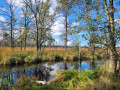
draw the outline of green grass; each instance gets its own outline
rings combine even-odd
[[[54,85],[50,84],[51,85],[38,86],[33,86],[27,89],[28,90],[64,90],[62,88],[57,86],[56,88]]]
[[[75,61],[79,60],[79,57],[78,52],[73,52],[75,53],[71,52],[65,52],[67,53],[59,52],[42,52],[42,51],[38,53],[32,52],[33,51],[24,52],[20,52],[16,51],[16,53],[14,50],[14,53],[11,53],[6,55],[2,57],[1,56],[0,63],[0,64],[9,65],[23,64],[26,63],[37,63],[47,61],[57,61],[64,60],[71,61]],[[90,56],[88,52],[84,53],[86,52],[82,52],[81,55],[81,60],[87,60],[89,59],[90,61]],[[102,55],[97,55],[97,57],[95,54],[96,59],[95,57],[96,60],[102,57],[100,56]]]
[[[82,72],[72,69],[73,70],[59,71],[57,74],[55,80],[51,81],[51,83],[55,84],[57,86],[61,87],[63,89],[74,90],[78,89],[79,90],[87,90],[96,89],[100,89],[104,88],[106,90],[113,90],[113,88],[116,88],[118,90],[120,89],[120,75],[118,76],[114,76],[113,74],[112,78],[109,74],[110,74],[107,69],[108,68],[106,68],[103,66],[98,66],[96,69],[92,70],[86,70],[88,69],[81,71]]]

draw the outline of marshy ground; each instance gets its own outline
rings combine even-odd
[[[91,57],[88,48],[81,48],[81,60],[79,60],[79,52],[77,51],[73,51],[72,48],[68,48],[66,53],[65,48],[43,48],[41,49],[43,50],[38,53],[35,52],[35,48],[32,47],[26,48],[26,51],[20,51],[19,47],[14,48],[13,52],[9,47],[0,47],[0,54],[1,80],[1,88],[4,89],[13,89],[18,90],[18,89],[22,90],[26,89],[31,90],[61,90],[65,89],[74,90],[92,90],[97,89],[95,90],[100,90],[104,88],[106,90],[119,90],[120,88],[120,73],[111,75],[108,70],[108,66],[103,65],[105,61],[104,57],[107,55],[105,50],[103,49],[97,49],[97,51],[94,56],[95,60],[94,61],[90,59]],[[46,81],[50,81],[49,84],[41,86],[35,83],[36,80]]]

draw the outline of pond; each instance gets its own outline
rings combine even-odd
[[[17,83],[17,79],[24,74],[26,74],[27,77],[30,78],[33,76],[38,77],[38,79],[44,81],[48,81],[53,80],[57,72],[57,71],[62,70],[70,70],[72,68],[79,70],[88,69],[92,69],[96,67],[97,67],[97,66],[100,62],[101,61],[92,62],[86,61],[78,62],[80,61],[74,62],[66,62],[60,61],[62,62],[49,62],[38,64],[29,65],[29,64],[21,66],[11,67],[7,66],[5,67],[1,66],[0,72],[1,80],[0,78],[1,85],[5,85],[3,84],[7,83],[5,82],[9,80],[10,84],[15,84]]]

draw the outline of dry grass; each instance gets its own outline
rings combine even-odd
[[[13,49],[12,51],[10,47],[0,47],[0,58],[1,58],[10,54],[11,54],[15,53],[20,52],[20,48],[18,47],[14,48],[14,51]],[[33,48],[27,48],[26,52],[27,51],[35,51],[35,49]]]
[[[74,51],[72,48],[68,48],[66,52],[65,49],[65,48],[56,47],[54,48],[50,48],[46,47],[48,48],[42,48],[42,49],[39,54],[42,54],[43,52],[44,59],[50,58],[49,59],[53,58],[54,55],[54,57],[58,57],[58,56],[63,58],[65,60],[75,60],[77,59],[78,61],[79,55],[78,51]],[[18,58],[19,55],[20,57],[26,55],[26,57],[30,55],[30,57],[34,56],[35,53],[36,55],[36,48],[34,47],[27,47],[25,51],[23,47],[23,51],[20,50],[20,47],[15,47],[12,51],[10,47],[0,47],[0,60],[3,61],[4,57],[8,59],[7,57],[10,56],[10,57],[13,56]],[[81,48],[81,58],[82,60],[86,60],[91,59],[90,53],[89,52],[89,48]],[[104,49],[97,49],[95,52],[94,58],[97,59],[101,59],[107,54],[105,53]],[[103,51],[102,50],[104,51],[103,53],[99,53],[99,51]]]
[[[21,61],[26,63],[29,62],[38,62],[35,60],[39,60],[38,59],[42,61],[57,60],[64,60],[75,61],[79,59],[79,55],[78,51],[73,51],[73,49],[72,48],[68,48],[66,52],[65,49],[66,48],[42,48],[41,52],[40,50],[39,53],[36,53],[36,48],[34,47],[27,47],[25,51],[23,47],[23,51],[20,50],[20,47],[15,47],[12,51],[10,47],[0,47],[0,64],[15,64],[15,63],[17,64],[18,62],[21,63]],[[88,58],[86,56],[88,52],[87,53],[88,49],[86,48],[82,48],[82,53],[83,51],[85,52],[81,54],[81,58],[88,60]]]
[[[10,54],[15,53],[19,53],[25,52],[24,49],[24,47],[22,52],[21,52],[20,47],[15,47],[12,51],[10,47],[0,47],[0,58],[1,58]],[[55,53],[66,53],[65,50],[65,48],[42,48],[42,52],[46,52]],[[36,48],[34,47],[27,47],[26,50],[26,52],[36,52]],[[88,48],[82,48],[82,51],[87,52],[88,52]],[[68,48],[67,51],[69,53],[72,51],[71,48]],[[75,53],[77,52],[72,52]]]

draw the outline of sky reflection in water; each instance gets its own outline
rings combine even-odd
[[[96,61],[98,62],[93,63],[95,62],[72,62],[73,63],[69,62],[51,62],[50,64],[50,62],[34,65],[22,66],[11,68],[13,67],[3,67],[6,69],[0,69],[0,71],[2,78],[2,82],[3,84],[6,80],[10,79],[11,80],[11,84],[16,84],[18,78],[24,74],[26,74],[27,77],[30,78],[33,76],[38,77],[40,81],[41,80],[45,80],[46,81],[53,80],[57,71],[62,70],[69,70],[73,68],[78,70],[79,68],[80,70],[87,69],[91,69],[96,67],[100,61]]]

